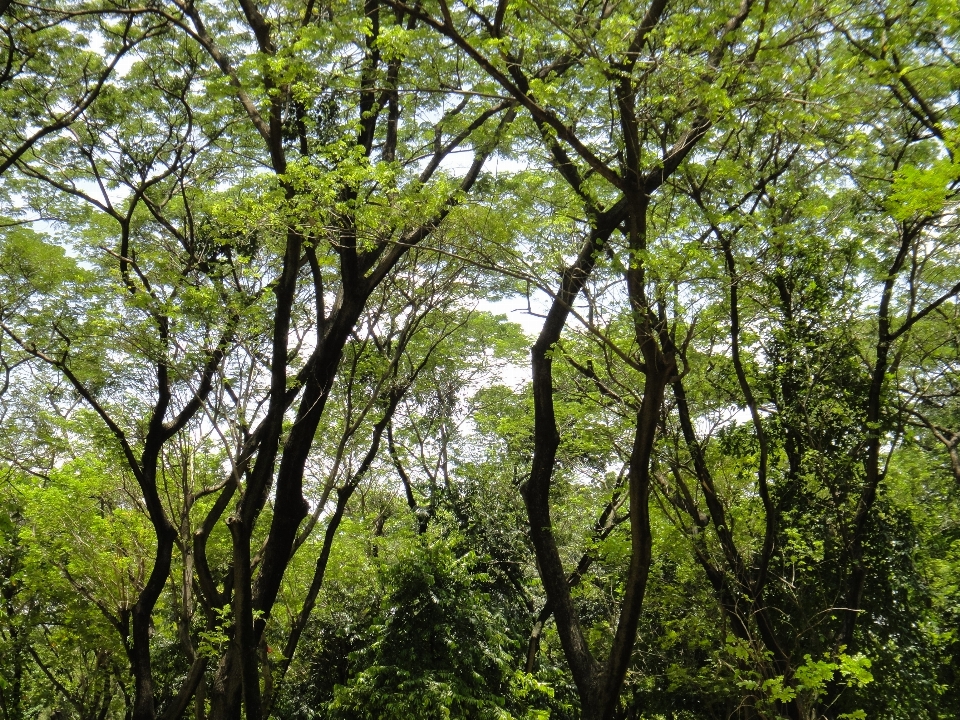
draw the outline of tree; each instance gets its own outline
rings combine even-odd
[[[486,3],[214,3],[173,0],[146,4],[3,6],[6,56],[0,248],[0,436],[2,584],[0,706],[12,718],[42,707],[59,715],[204,718],[405,716],[700,717],[787,718],[950,717],[956,674],[956,506],[957,111],[953,5],[938,3]],[[486,303],[507,298],[542,316],[525,386],[516,350],[527,342]]]
[[[435,12],[395,2],[456,43],[496,85],[529,113],[553,166],[569,187],[590,227],[573,263],[566,266],[557,290],[541,285],[553,300],[532,355],[535,419],[535,443],[530,478],[524,489],[532,537],[543,582],[578,689],[585,718],[614,716],[633,648],[651,561],[649,506],[652,453],[666,388],[678,376],[676,324],[671,324],[659,290],[652,291],[647,269],[657,194],[726,111],[745,84],[743,72],[765,51],[764,27],[777,25],[768,6],[758,13],[755,27],[743,28],[753,8],[749,1],[734,7],[691,8],[656,1],[646,6],[528,6],[452,7],[441,1]],[[628,481],[632,558],[614,641],[603,662],[595,660],[581,626],[551,527],[550,490],[559,439],[553,397],[552,357],[571,311],[598,261],[606,253],[623,275],[632,327],[631,348],[617,348],[619,356],[645,376],[630,454]],[[619,249],[609,240],[620,229],[625,245]]]
[[[0,72],[0,100],[6,109],[0,131],[0,175],[6,172],[36,147],[56,139],[84,114],[131,52],[144,41],[161,33],[166,23],[156,18],[143,22],[133,13],[117,22],[113,14],[122,5],[79,2],[54,2],[33,4],[4,0],[0,4],[0,52],[3,68]]]
[[[413,105],[421,84],[435,87],[449,59],[413,66],[394,41],[408,19],[371,6],[326,13],[276,6],[276,23],[248,3],[235,18],[230,8],[174,5],[115,10],[122,21],[144,15],[163,20],[172,30],[141,46],[141,59],[86,107],[71,136],[20,158],[15,168],[30,181],[23,191],[45,218],[84,225],[88,237],[70,240],[98,270],[70,288],[73,293],[88,292],[88,305],[51,310],[51,323],[4,308],[4,331],[10,341],[66,379],[111,432],[138,486],[154,532],[156,551],[148,578],[131,606],[118,608],[118,621],[136,682],[134,718],[153,718],[156,712],[150,633],[155,608],[171,571],[179,531],[164,500],[164,458],[169,444],[222,401],[218,424],[236,412],[234,424],[220,427],[230,465],[195,536],[191,558],[201,602],[231,637],[212,682],[214,717],[235,717],[242,693],[247,718],[260,716],[258,649],[308,506],[303,496],[304,470],[347,344],[369,300],[410,249],[429,235],[476,181],[510,104],[464,103],[423,129],[415,121]],[[206,561],[205,539],[233,502],[237,503],[228,518],[234,554],[221,591]],[[454,179],[439,169],[445,157],[473,142],[475,160],[463,176]],[[169,711],[179,714],[203,676],[207,658],[199,654]],[[121,344],[110,368],[96,367],[105,331]],[[225,28],[239,21],[258,52],[242,59],[249,49]],[[415,167],[427,147],[427,165]],[[236,189],[216,192],[226,182]]]

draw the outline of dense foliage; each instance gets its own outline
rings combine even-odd
[[[960,7],[956,0],[643,0],[420,0],[236,0],[0,0],[0,719],[297,720],[717,718],[827,720],[960,718]]]

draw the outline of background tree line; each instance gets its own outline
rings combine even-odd
[[[543,2],[156,0],[7,2],[0,3],[0,703],[3,718],[584,718],[956,718],[960,704],[960,405],[958,397],[960,10],[955,0],[918,2]],[[501,308],[526,308],[521,329]]]

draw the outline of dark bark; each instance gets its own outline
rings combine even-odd
[[[261,713],[261,698],[257,648],[259,643],[254,631],[254,618],[250,590],[250,532],[238,517],[230,517],[227,522],[233,542],[233,563],[235,576],[234,589],[234,645],[239,659],[244,708],[246,720],[259,720]]]
[[[622,522],[629,519],[629,515],[617,517],[616,513],[623,503],[619,482],[612,497],[605,507],[594,527],[594,541],[602,541]],[[528,640],[527,656],[525,667],[525,672],[532,673],[536,670],[536,659],[539,652],[541,634],[546,622],[553,614],[553,606],[548,598],[534,620]],[[581,556],[576,568],[567,578],[567,582],[570,588],[575,588],[581,582],[595,559],[594,552],[588,551]]]
[[[617,628],[600,692],[594,703],[603,710],[596,717],[612,718],[619,702],[619,696],[631,659],[652,559],[652,540],[649,511],[649,501],[651,486],[650,462],[661,413],[666,386],[676,374],[676,367],[672,357],[660,356],[654,365],[648,361],[642,403],[637,417],[636,430],[630,460],[629,485],[631,543],[631,561],[625,585],[626,591]]]
[[[181,687],[179,692],[170,705],[160,716],[160,720],[179,720],[185,713],[196,693],[197,711],[202,716],[203,693],[200,689],[203,682],[203,678],[207,665],[207,658],[198,655],[194,660],[188,673],[187,678]],[[199,717],[194,720],[201,720]]]
[[[866,579],[866,568],[863,557],[863,538],[867,523],[877,495],[877,489],[883,477],[880,465],[880,457],[884,434],[883,421],[883,396],[894,335],[891,330],[891,305],[898,276],[903,268],[919,228],[902,224],[898,251],[891,264],[884,282],[877,314],[877,340],[875,348],[876,355],[873,365],[866,403],[866,412],[864,432],[866,439],[866,450],[864,462],[865,477],[854,517],[849,550],[850,569],[847,581],[843,622],[837,643],[852,648],[856,622],[862,602]]]
[[[552,349],[559,340],[574,301],[592,271],[598,253],[622,219],[625,203],[621,203],[603,216],[582,247],[576,261],[564,272],[559,291],[549,311],[537,341],[531,350],[535,421],[534,432],[534,453],[530,477],[522,488],[530,526],[530,531],[547,597],[553,606],[561,642],[582,699],[589,699],[599,667],[588,648],[573,602],[552,529],[549,505],[549,495],[559,438],[553,403]]]

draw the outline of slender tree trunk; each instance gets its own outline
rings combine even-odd
[[[631,540],[631,560],[621,612],[607,666],[596,702],[599,711],[596,717],[611,720],[616,712],[620,694],[632,656],[652,558],[652,538],[649,510],[649,500],[651,485],[650,462],[663,405],[666,385],[677,375],[673,356],[665,357],[657,353],[658,357],[655,366],[648,362],[644,386],[644,395],[637,418],[634,442],[630,458],[629,489]]]
[[[147,586],[131,611],[132,629],[131,668],[134,676],[135,694],[133,713],[133,720],[155,720],[154,687],[151,662],[150,640],[153,608],[170,570],[174,540],[172,527],[167,532],[159,533],[156,559]]]

